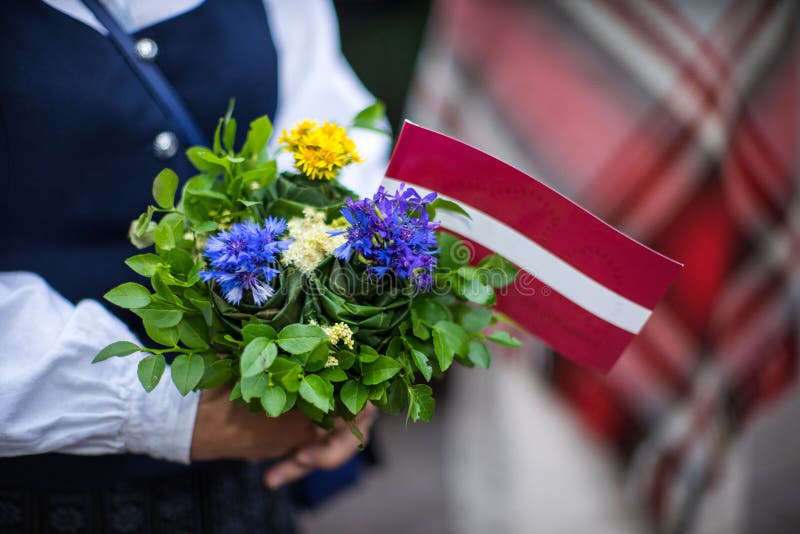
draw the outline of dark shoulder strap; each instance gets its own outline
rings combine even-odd
[[[191,114],[175,90],[157,66],[153,63],[139,58],[135,51],[135,44],[132,38],[126,33],[103,5],[97,0],[81,0],[84,5],[92,12],[97,19],[106,29],[113,44],[136,74],[166,116],[173,121],[181,139],[187,146],[208,144],[205,137]]]

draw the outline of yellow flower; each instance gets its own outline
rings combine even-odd
[[[296,168],[309,179],[316,180],[333,180],[342,168],[352,163],[360,163],[362,159],[357,152],[355,144],[347,135],[346,130],[335,123],[326,122],[318,126],[316,121],[304,120],[299,123],[289,131],[284,130],[279,139],[279,144],[293,153]]]

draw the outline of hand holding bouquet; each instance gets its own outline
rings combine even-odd
[[[172,170],[164,169],[153,181],[154,202],[131,226],[130,239],[137,248],[155,247],[153,252],[136,255],[125,261],[134,272],[149,279],[151,289],[131,281],[109,291],[104,298],[139,315],[153,346],[118,341],[102,349],[94,361],[137,353],[149,354],[139,361],[138,376],[145,390],[155,389],[167,367],[167,356],[173,357],[169,374],[180,393],[232,384],[230,398],[274,418],[296,407],[321,426],[329,429],[337,417],[350,421],[370,402],[390,413],[405,411],[411,420],[430,420],[434,410],[433,390],[425,383],[445,372],[454,361],[467,366],[489,367],[489,354],[485,340],[516,347],[518,342],[501,330],[486,336],[484,329],[498,320],[493,311],[496,289],[511,283],[518,272],[509,262],[493,254],[474,267],[468,264],[468,252],[457,237],[437,230],[436,210],[460,211],[456,204],[403,187],[393,193],[381,187],[369,198],[359,199],[336,179],[341,169],[362,160],[345,129],[335,124],[304,121],[279,137],[280,148],[293,154],[295,168],[280,170],[266,150],[273,129],[267,116],[252,121],[242,148],[234,150],[237,125],[229,110],[217,127],[211,148],[191,147],[186,154],[199,173],[187,180],[176,203],[179,178]],[[378,103],[357,115],[354,127],[374,128],[383,115]]]

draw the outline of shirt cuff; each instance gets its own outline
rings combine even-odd
[[[125,447],[129,452],[145,454],[153,457],[186,464],[190,462],[191,443],[200,393],[191,391],[186,397],[181,396],[169,377],[169,369],[167,369],[160,383],[152,392],[148,393],[137,382],[131,390],[128,401],[129,413],[122,431]]]

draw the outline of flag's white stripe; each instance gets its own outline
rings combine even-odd
[[[471,216],[471,220],[459,214],[443,210],[437,211],[437,219],[441,220],[442,226],[461,234],[505,257],[569,300],[598,317],[626,331],[637,334],[651,314],[650,310],[626,298],[601,284],[511,227],[483,212],[458,200],[439,194],[441,198],[456,202]],[[383,183],[389,190],[396,190],[402,182],[389,178],[384,178]],[[414,189],[424,196],[432,191],[414,184]]]

